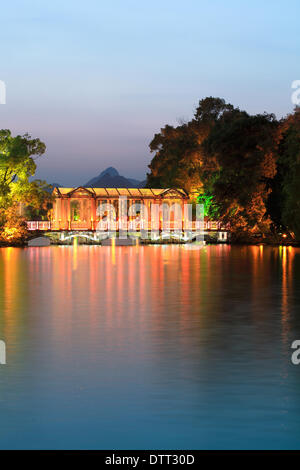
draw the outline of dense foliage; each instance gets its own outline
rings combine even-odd
[[[278,122],[273,114],[264,114],[250,115],[219,98],[208,97],[200,101],[192,120],[176,127],[167,126],[155,135],[150,145],[150,150],[155,154],[149,166],[147,185],[154,187],[182,187],[197,201],[204,204],[205,214],[213,219],[217,218],[231,225],[234,239],[247,240],[258,235],[267,236],[279,234],[285,229],[300,240],[300,189],[297,183],[300,176],[300,111],[296,110],[292,115]]]
[[[283,120],[280,127],[281,137],[279,148],[278,171],[279,188],[276,189],[280,196],[279,215],[281,224],[294,234],[293,235],[300,241],[300,109],[296,109],[294,113]]]
[[[51,197],[46,183],[38,180],[29,180],[34,176],[36,169],[35,157],[41,156],[45,151],[45,144],[38,139],[33,139],[27,134],[20,136],[12,137],[10,130],[0,130],[0,242],[13,243],[19,243],[23,240],[27,233],[25,221],[25,215],[33,211],[42,215],[47,209],[47,205],[50,203]]]

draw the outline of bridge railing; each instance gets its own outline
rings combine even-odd
[[[33,231],[39,230],[43,231],[47,230],[51,230],[51,222],[49,221],[26,221],[28,230]]]
[[[182,226],[183,229],[195,231],[200,230],[216,231],[229,230],[229,226],[224,226],[220,221],[191,221],[186,228],[183,223]],[[51,221],[27,221],[27,226],[28,230],[33,231],[42,230],[40,231],[55,230],[59,230],[57,224],[54,223],[52,227]],[[95,223],[95,228],[102,231],[113,230],[119,230],[119,225],[118,221],[101,221]],[[151,223],[146,224],[143,220],[137,220],[133,221],[128,221],[128,230],[134,230],[147,229],[145,228],[151,229]],[[86,223],[71,222],[70,226],[70,230],[91,230],[90,224]],[[177,230],[181,228],[177,221],[169,221],[166,227],[160,227],[169,230]],[[65,230],[67,229],[62,227],[61,230]]]

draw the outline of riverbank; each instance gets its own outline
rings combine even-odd
[[[79,232],[75,231],[71,232],[45,231],[37,230],[35,231],[30,231],[27,236],[21,239],[9,242],[5,241],[0,241],[0,247],[27,247],[31,242],[41,240],[40,246],[54,245],[72,245],[75,243],[81,245],[98,245],[107,244],[107,238],[115,238],[117,245],[122,245],[119,241],[119,233],[107,233],[91,232],[83,231]],[[208,245],[216,245],[257,246],[286,246],[299,247],[300,243],[287,234],[271,234],[262,236],[261,234],[238,234],[227,232],[225,237],[217,231],[213,231],[204,233],[204,242]],[[184,239],[183,232],[181,237],[176,237],[176,234],[161,233],[154,238],[150,233],[131,232],[127,234],[124,244],[128,244],[128,240],[133,240],[132,244],[151,245],[183,245],[188,243],[192,243],[196,240],[189,241]],[[45,243],[42,243],[44,237]],[[38,242],[35,246],[39,246]]]
[[[219,245],[242,246],[262,246],[277,247],[281,246],[292,247],[300,247],[300,242],[294,241],[271,242],[259,241],[254,242],[252,241],[229,241],[223,242],[209,241],[205,241],[205,245]],[[102,242],[94,242],[90,240],[83,239],[77,238],[73,238],[69,240],[52,242],[47,246],[70,246],[74,245],[74,239],[77,245],[88,246],[103,246]],[[187,242],[183,242],[179,240],[174,239],[168,240],[138,240],[137,238],[137,242],[133,245],[151,246],[168,245],[187,245]],[[21,243],[0,243],[0,248],[9,248],[7,247],[23,248],[28,247],[28,240]]]

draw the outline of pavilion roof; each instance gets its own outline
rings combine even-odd
[[[99,197],[116,197],[123,196],[139,198],[146,197],[153,197],[160,196],[172,190],[178,192],[183,197],[187,197],[187,196],[184,190],[178,188],[174,189],[168,188],[164,189],[142,188],[87,188],[83,187],[73,188],[58,187],[53,190],[57,195],[57,193],[66,196],[72,193],[84,191],[88,192]]]

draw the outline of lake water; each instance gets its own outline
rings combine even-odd
[[[291,343],[300,336],[300,250],[295,248],[261,247],[236,247],[216,245],[190,251],[183,246],[107,247],[93,246],[29,248],[0,248],[0,338],[7,343],[7,365],[0,365],[0,448],[45,449],[73,448],[116,449],[199,449],[300,448],[300,367],[291,363]]]

